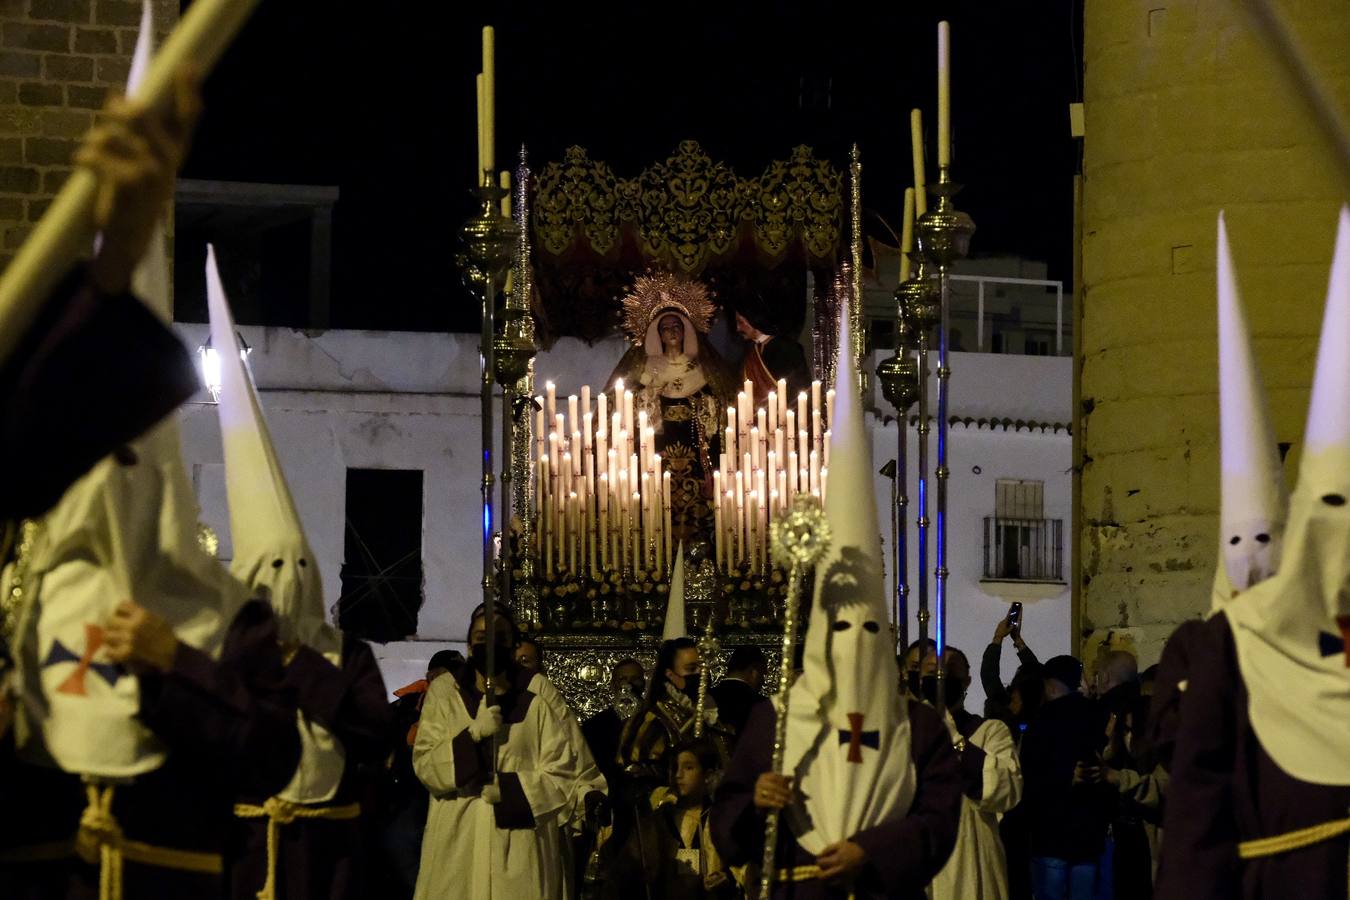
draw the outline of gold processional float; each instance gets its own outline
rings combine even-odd
[[[609,674],[627,656],[653,666],[671,589],[683,594],[689,625],[716,676],[732,646],[758,645],[770,660],[766,689],[779,689],[786,625],[802,621],[802,610],[789,610],[790,586],[811,576],[774,535],[816,520],[827,493],[834,378],[868,379],[862,297],[861,157],[855,144],[846,175],[806,146],[744,178],[687,140],[668,158],[627,179],[577,146],[534,176],[523,147],[514,174],[495,169],[494,36],[490,27],[483,32],[484,71],[479,77],[477,214],[463,225],[460,267],[481,308],[483,597],[502,601],[544,650],[547,674],[582,718],[610,705]],[[702,333],[717,310],[702,279],[712,266],[772,269],[790,258],[806,265],[815,380],[794,395],[782,379],[766,391],[745,380],[726,390],[714,416],[690,414],[702,449],[702,489],[691,497],[689,462],[662,456],[660,408],[637,381],[620,377],[561,397],[534,360],[552,314],[573,317],[570,333],[591,341],[612,330],[621,309],[638,352],[653,309],[674,306]],[[905,190],[901,280],[895,292],[895,352],[876,368],[881,390],[900,422],[897,460],[882,472],[892,479],[894,622],[898,647],[910,641],[906,451],[910,427],[917,429],[917,637],[932,637],[945,650],[949,275],[952,262],[965,256],[975,224],[951,202],[959,187],[951,180],[949,31],[939,23],[938,183],[926,184],[921,113],[911,111],[914,186]],[[846,297],[853,317],[853,357],[846,373],[834,372],[838,311]],[[929,411],[929,363],[936,340],[937,411]],[[929,529],[935,531],[934,596],[929,608]],[[937,424],[936,470],[930,470],[927,436]],[[936,529],[929,517],[929,483],[936,477]],[[509,510],[505,541],[493,510]],[[702,525],[685,513],[702,503]],[[537,280],[546,272],[550,290],[542,292]],[[566,295],[550,308],[546,293]]]

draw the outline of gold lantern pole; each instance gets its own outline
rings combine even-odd
[[[969,215],[955,208],[952,198],[961,187],[952,181],[950,170],[950,51],[948,22],[939,22],[939,182],[931,191],[939,200],[937,207],[920,218],[917,224],[921,253],[938,268],[940,322],[938,334],[938,359],[937,524],[935,590],[937,673],[937,708],[940,715],[945,711],[944,669],[946,613],[947,549],[946,531],[949,470],[947,452],[950,369],[949,356],[950,272],[953,263],[967,255],[975,224]]]

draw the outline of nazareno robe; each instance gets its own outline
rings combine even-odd
[[[360,800],[366,786],[361,766],[378,761],[386,752],[391,716],[383,680],[368,644],[344,634],[341,670],[310,647],[302,646],[285,669],[286,686],[293,691],[299,708],[309,720],[323,726],[342,742],[346,762],[339,788],[331,800],[314,806],[330,807],[347,806]],[[360,820],[301,818],[281,826],[276,879],[276,900],[358,900],[365,896],[367,847],[363,847]],[[267,818],[236,819],[230,842],[230,891],[235,900],[253,900],[267,878]],[[245,793],[239,801],[260,806],[271,794]]]
[[[1224,613],[1218,613],[1188,636],[1187,686],[1182,696],[1164,821],[1162,857],[1154,896],[1163,900],[1256,900],[1260,898],[1328,898],[1347,897],[1348,841],[1344,835],[1305,848],[1259,859],[1240,860],[1239,842],[1275,836],[1322,823],[1344,819],[1350,809],[1350,786],[1311,784],[1286,774],[1263,749],[1248,719],[1248,697],[1238,664],[1231,628]]]
[[[454,676],[437,678],[428,689],[413,751],[414,770],[431,793],[416,894],[418,900],[464,897],[486,900],[564,900],[569,881],[561,826],[574,815],[577,798],[593,791],[605,791],[604,781],[574,727],[567,727],[554,705],[531,690],[532,673],[516,670],[509,692],[499,698],[505,725],[498,739],[497,773],[500,801],[494,804],[481,797],[487,774],[489,740],[474,742],[467,729],[484,697],[475,687],[473,667],[465,665]]]
[[[958,709],[952,713],[958,732],[967,739],[966,749],[959,754],[963,785],[963,797],[956,845],[951,856],[931,885],[930,896],[939,900],[964,900],[969,897],[984,900],[1005,900],[1009,895],[1006,858],[999,830],[1000,817],[1021,800],[1022,778],[1017,750],[1007,725],[996,719],[985,719]]]
[[[8,474],[0,485],[0,519],[34,517],[49,509],[73,482],[116,448],[136,438],[198,391],[198,381],[191,357],[173,332],[132,294],[105,295],[92,284],[86,266],[78,266],[59,284],[11,355],[0,367],[0,470]]]
[[[859,900],[887,898],[914,900],[925,897],[925,888],[947,861],[956,839],[964,784],[959,761],[947,728],[933,709],[910,700],[911,751],[917,786],[910,809],[902,818],[862,831],[850,838],[867,853],[867,860],[854,882],[852,895]],[[759,775],[771,769],[773,736],[777,712],[773,704],[759,704],[754,709],[716,793],[712,814],[713,837],[724,862],[731,866],[753,863],[757,869],[762,858],[765,814],[753,804],[754,787]],[[782,900],[809,900],[850,896],[847,886],[812,880],[795,883],[776,883],[773,896]],[[780,821],[776,861],[779,868],[813,865],[815,858],[799,846],[784,815]]]
[[[224,854],[235,798],[240,792],[268,795],[286,786],[300,758],[295,706],[284,684],[275,620],[268,605],[255,600],[242,607],[232,622],[219,660],[180,642],[171,671],[140,675],[140,718],[170,749],[163,766],[114,789],[113,813],[127,839],[178,850]],[[0,765],[0,793],[7,814],[0,816],[0,896],[10,900],[91,900],[99,895],[99,866],[83,863],[70,848],[87,802],[80,776],[17,760],[8,746]],[[226,896],[225,876],[180,871],[124,861],[123,892],[124,900],[160,900],[164,898],[218,898]],[[46,861],[17,861],[35,847],[49,851]]]

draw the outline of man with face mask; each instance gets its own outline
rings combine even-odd
[[[961,764],[964,797],[956,846],[951,857],[930,886],[933,900],[959,900],[973,896],[986,900],[1005,900],[1010,896],[1006,858],[999,830],[1000,818],[1020,802],[1022,790],[1022,776],[1016,748],[1007,725],[996,719],[985,719],[965,710],[964,701],[971,682],[970,665],[964,652],[950,645],[945,648],[945,697],[948,715],[948,727]],[[920,669],[920,693],[929,705],[937,701],[937,657],[934,649],[925,656]]]
[[[519,667],[513,653],[519,638],[516,626],[503,608],[494,613],[496,670],[488,682],[486,656],[488,637],[481,608],[471,618],[469,664],[430,683],[413,751],[413,769],[432,794],[416,891],[417,900],[458,896],[500,900],[519,900],[524,897],[560,900],[570,894],[570,870],[564,845],[563,826],[576,816],[577,808],[604,793],[604,782],[580,736],[579,728],[560,709],[561,698],[543,676]]]
[[[588,746],[609,786],[611,797],[617,797],[621,771],[616,758],[624,724],[637,710],[645,693],[645,675],[641,663],[630,657],[616,663],[611,673],[610,686],[612,698],[611,704],[585,721],[581,727]]]
[[[1191,627],[1177,693],[1180,699],[1155,896],[1166,899],[1346,897],[1350,825],[1350,491],[1350,292],[1350,208],[1341,210],[1296,487],[1286,505],[1277,480],[1274,445],[1260,440],[1265,406],[1237,296],[1222,217],[1219,224],[1219,340],[1221,397],[1244,392],[1250,399],[1245,417],[1235,402],[1221,402],[1221,441],[1222,557],[1216,572],[1215,611],[1207,622]],[[1229,511],[1244,498],[1249,516]]]

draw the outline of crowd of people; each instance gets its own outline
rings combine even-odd
[[[980,661],[984,716],[964,708],[973,675],[966,653],[920,640],[897,656],[887,623],[869,445],[855,379],[840,378],[831,430],[830,494],[820,515],[832,539],[815,560],[801,649],[785,696],[765,697],[768,660],[754,647],[735,648],[717,685],[693,638],[665,639],[650,670],[633,657],[612,666],[610,707],[581,723],[549,679],[543,647],[520,634],[506,606],[480,606],[468,622],[466,655],[444,650],[391,704],[370,647],[328,623],[321,579],[240,350],[212,255],[206,272],[212,339],[222,358],[220,412],[234,557],[227,571],[201,543],[173,410],[192,391],[191,365],[167,326],[166,271],[145,265],[197,108],[196,86],[184,72],[172,108],[157,111],[115,100],[77,159],[97,177],[98,253],[63,279],[0,368],[0,449],[18,477],[0,485],[3,567],[0,667],[0,896],[7,898],[259,898],[269,900],[756,897],[763,878],[778,898],[1029,898],[1051,900],[1344,897],[1350,827],[1350,580],[1350,362],[1350,213],[1343,210],[1298,490],[1286,499],[1271,452],[1237,453],[1232,422],[1265,428],[1220,220],[1220,347],[1224,436],[1223,548],[1210,616],[1177,629],[1157,666],[1141,673],[1133,654],[1109,649],[1088,660],[1036,657],[1012,616],[1000,621]],[[91,376],[125,389],[116,415],[91,408]],[[999,669],[1005,641],[1013,640],[1020,666],[1006,684]],[[839,359],[851,348],[848,308],[840,310]]]

